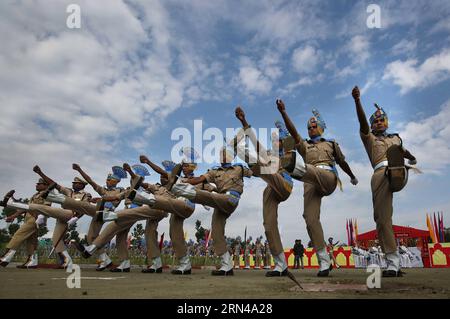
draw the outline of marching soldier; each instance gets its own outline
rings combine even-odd
[[[240,269],[240,257],[241,247],[240,238],[237,238],[235,244],[233,253],[234,257],[234,268],[236,269]]]
[[[264,246],[264,269],[271,269],[271,261],[272,257],[269,244],[267,240],[266,239]]]
[[[245,264],[244,269],[246,270],[250,269],[250,260],[251,248],[251,244],[250,239],[248,239],[245,244],[244,253],[244,262]]]
[[[402,140],[398,134],[391,134],[387,133],[388,125],[388,117],[385,111],[376,104],[376,110],[370,118],[370,127],[361,103],[359,89],[356,85],[352,91],[352,95],[354,99],[358,118],[360,126],[360,136],[365,148],[374,171],[371,181],[372,197],[376,227],[381,247],[386,256],[387,265],[387,269],[383,271],[383,277],[398,277],[403,276],[400,267],[400,258],[392,226],[393,204],[393,193],[399,191],[406,185],[408,177],[408,169],[413,167],[404,164],[404,158],[409,159],[408,163],[411,165],[417,164],[416,158],[407,150],[403,146]]]
[[[262,253],[262,245],[261,240],[262,239],[258,238],[255,245],[255,264],[254,269],[260,270],[261,269]]]
[[[60,267],[64,269],[67,268],[71,270],[72,260],[64,244],[64,238],[67,233],[68,227],[75,224],[79,218],[76,213],[70,210],[66,210],[61,208],[51,207],[46,205],[30,204],[28,209],[36,211],[48,217],[52,217],[56,219],[56,224],[53,233],[52,241],[55,252],[61,257],[64,262]],[[43,173],[39,166],[36,165],[33,169],[48,185],[51,185],[61,193],[77,201],[85,201],[89,202],[92,198],[90,194],[84,191],[87,182],[78,177],[75,177],[72,183],[72,189],[64,187],[56,183],[50,178]]]
[[[97,217],[97,206],[85,201],[78,201],[67,196],[53,192],[50,192],[47,197],[48,201],[60,204],[62,208],[74,211],[80,216],[85,214],[92,217],[87,236],[87,242],[92,243],[99,233],[105,220]],[[89,183],[100,196],[118,194],[123,191],[123,188],[117,186],[121,179],[121,178],[113,174],[109,174],[106,180],[106,186],[101,186],[94,182],[89,175],[84,172],[78,164],[72,164],[73,169],[79,172],[85,181]],[[102,271],[112,266],[112,261],[103,249],[97,252],[99,257],[98,267],[95,269],[98,271]],[[126,255],[128,254],[126,242],[128,231],[126,234],[122,234],[117,240],[118,251],[119,255]],[[104,205],[105,209],[112,210],[120,204],[120,201],[115,201],[113,202],[105,202]],[[123,266],[123,268],[127,268],[126,263]]]
[[[175,195],[184,197],[195,203],[213,207],[214,211],[212,216],[211,235],[214,250],[217,256],[221,257],[221,268],[218,270],[213,270],[211,274],[214,276],[220,276],[233,275],[233,262],[232,257],[227,250],[225,238],[225,225],[227,220],[236,209],[238,205],[243,189],[244,183],[243,178],[252,176],[252,171],[241,165],[235,165],[231,164],[235,157],[235,153],[223,147],[220,153],[220,159],[221,165],[210,169],[207,173],[200,176],[191,178],[181,183],[175,184],[171,190]],[[204,182],[213,183],[217,186],[217,192],[213,192],[205,190],[200,190],[193,185],[206,183]]]
[[[333,239],[331,236],[328,240],[328,244],[327,246],[330,258],[333,262],[336,268],[338,269],[340,268],[339,264],[338,264],[333,252],[334,251],[334,247],[340,242],[338,241],[335,243],[333,243]]]
[[[36,251],[38,243],[38,227],[46,222],[43,216],[37,220],[38,212],[32,210],[28,210],[28,205],[15,201],[12,197],[14,193],[14,189],[6,194],[0,205],[4,207],[9,207],[17,209],[15,213],[7,218],[6,222],[10,222],[20,215],[25,214],[24,222],[14,234],[11,240],[6,246],[7,250],[0,259],[0,265],[6,267],[11,261],[22,243],[26,244],[28,254],[28,258],[26,262],[17,268],[24,268],[28,269],[33,268],[37,268],[38,264],[38,255]],[[36,192],[29,201],[29,204],[41,204],[49,206],[52,204],[43,198],[43,196],[49,185],[41,177],[36,184]]]
[[[282,134],[279,135],[280,138],[272,138],[273,147],[271,151],[266,150],[259,142],[247,121],[242,107],[237,107],[235,111],[236,117],[240,120],[245,134],[251,141],[258,152],[257,156],[248,156],[249,165],[254,175],[262,178],[267,184],[263,194],[263,221],[265,232],[270,248],[275,260],[275,269],[266,273],[266,277],[281,276],[286,276],[288,268],[278,227],[278,207],[280,203],[286,201],[292,192],[293,184],[292,178],[280,164],[280,155],[287,156],[291,154],[284,155],[283,148],[289,151],[293,149],[293,141],[286,131],[282,139]]]
[[[295,140],[295,147],[301,156],[297,156],[296,152],[292,152],[292,157],[284,163],[284,167],[290,174],[294,178],[304,182],[304,212],[303,216],[307,226],[307,230],[317,254],[320,267],[317,276],[322,277],[328,276],[329,272],[332,268],[331,262],[326,247],[322,226],[320,222],[320,209],[322,197],[332,195],[338,184],[341,185],[336,168],[336,163],[341,167],[343,171],[349,175],[352,184],[356,185],[358,181],[352,172],[342,153],[338,144],[333,140],[327,140],[322,136],[326,127],[325,123],[321,117],[317,110],[313,110],[314,116],[309,119],[307,123],[308,132],[310,139],[305,140],[300,136],[286,111],[283,101],[277,100],[276,102],[278,109],[282,116],[289,132]]]
[[[104,200],[118,200],[125,197],[129,198],[134,203],[142,206],[131,209],[126,209],[110,215],[114,223],[110,223],[95,241],[89,247],[79,247],[85,257],[88,257],[99,248],[104,246],[121,228],[140,220],[151,218],[161,219],[168,216],[168,213],[177,214],[181,216],[190,216],[196,207],[185,199],[177,199],[173,194],[168,191],[166,187],[160,184],[149,184],[138,181],[131,187],[131,191],[120,195],[105,197]],[[191,265],[189,257],[187,254],[183,236],[183,242],[180,246],[185,251],[177,250],[182,253],[184,258],[180,259],[180,266],[171,273],[176,274],[191,274]],[[159,255],[153,259],[157,258],[161,264],[160,254],[159,249],[155,254]],[[167,181],[162,176],[161,181],[164,185]],[[136,189],[141,186],[146,190],[144,191]],[[180,166],[173,169],[175,170],[182,167]],[[156,264],[154,259],[153,263]]]
[[[191,274],[191,269],[190,257],[187,252],[187,248],[184,236],[184,230],[183,228],[184,220],[190,217],[193,213],[195,208],[195,204],[188,200],[183,200],[188,206],[182,206],[185,208],[174,213],[172,213],[169,222],[169,232],[175,255],[179,261],[179,265],[172,271],[172,274]],[[149,160],[145,155],[140,155],[140,162],[148,165],[156,172],[160,174],[161,178],[164,182],[164,184],[168,183],[170,177],[169,175],[175,167],[175,163],[168,161],[163,161],[164,170],[160,167]],[[185,158],[182,163],[181,168],[184,176],[182,180],[185,180],[194,177],[194,171],[198,165],[194,161],[193,155],[196,152],[192,151],[192,155],[189,159]],[[203,186],[203,184],[198,186]]]

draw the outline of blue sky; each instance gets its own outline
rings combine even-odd
[[[323,201],[322,220],[326,234],[345,241],[345,218],[358,218],[361,232],[374,229],[371,206],[370,183],[371,168],[359,137],[351,89],[356,83],[362,90],[362,100],[369,117],[375,101],[388,112],[392,131],[400,133],[408,149],[417,156],[420,167],[426,174],[411,177],[407,188],[395,196],[394,220],[396,224],[425,228],[425,212],[444,211],[444,220],[450,219],[449,212],[450,116],[450,3],[446,1],[380,1],[381,29],[367,28],[367,6],[373,1],[248,1],[244,4],[238,1],[77,1],[81,9],[81,29],[68,29],[66,7],[74,1],[38,1],[0,4],[0,41],[0,97],[2,112],[0,131],[0,189],[2,193],[12,188],[25,197],[33,193],[35,176],[31,169],[36,164],[61,183],[69,185],[73,177],[70,163],[77,162],[101,183],[112,165],[137,162],[138,154],[145,153],[158,162],[168,158],[175,143],[170,137],[176,127],[192,129],[194,120],[202,119],[204,128],[215,127],[223,130],[239,126],[233,112],[236,105],[242,105],[252,126],[270,128],[279,117],[275,105],[276,98],[282,98],[300,133],[306,135],[305,125],[313,107],[318,108],[327,123],[327,136],[338,141],[361,183],[353,188],[343,171],[344,193],[338,191]],[[263,234],[261,198],[264,182],[252,178],[247,184],[240,206],[227,224],[229,236],[242,235],[246,224],[253,237]],[[308,239],[302,215],[302,183],[296,183],[292,197],[280,206],[279,221],[286,247],[296,238]],[[193,225],[196,219],[209,226],[210,214],[197,207],[197,212],[185,223],[188,234],[193,237]],[[85,217],[80,223],[80,233],[86,232],[89,218]],[[168,221],[162,221],[159,232],[168,233]],[[198,171],[203,173],[209,165],[201,164]],[[158,176],[152,175],[149,180],[156,181]]]

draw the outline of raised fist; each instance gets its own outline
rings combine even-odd
[[[140,159],[139,157],[141,163],[145,163],[149,162],[149,161],[148,157],[144,155],[140,155]]]
[[[73,169],[79,171],[81,169],[79,165],[75,163],[73,163],[72,166]]]
[[[355,100],[361,99],[360,98],[360,91],[358,87],[359,86],[355,86],[352,91],[352,95]]]
[[[131,171],[131,168],[129,164],[128,163],[124,163],[123,165],[123,169],[126,171]]]
[[[39,166],[37,165],[36,164],[33,168],[33,171],[36,173],[41,173],[41,170]]]
[[[235,116],[241,121],[245,120],[245,113],[243,109],[239,106],[237,108],[236,106],[235,112]]]
[[[285,106],[284,102],[280,99],[277,99],[276,102],[277,107],[280,112],[286,111],[285,110]]]

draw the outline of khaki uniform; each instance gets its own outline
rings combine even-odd
[[[272,257],[269,245],[267,242],[264,246],[264,267],[266,267],[270,268],[271,266],[271,259]]]
[[[376,227],[379,241],[383,252],[387,254],[397,252],[397,246],[392,226],[393,204],[393,192],[390,190],[388,177],[385,175],[386,167],[378,168],[373,174],[371,181],[372,197],[374,212],[374,219],[376,223]],[[401,145],[401,140],[397,135],[377,136],[372,133],[367,134],[360,133],[361,138],[373,168],[382,161],[387,161],[387,151],[390,146],[395,145]]]
[[[101,230],[104,223],[100,221],[96,221],[93,217],[90,224],[87,236],[87,243],[92,244],[99,234]],[[117,250],[118,256],[128,256],[128,250],[126,241],[127,239],[129,228],[128,230],[124,229],[123,231],[116,239]],[[120,187],[117,187],[109,189],[106,186],[104,187],[97,185],[93,189],[101,196],[114,196],[119,195],[124,192],[124,189]],[[110,202],[116,208],[120,203],[120,199],[119,201]],[[98,255],[104,252],[103,250],[98,250]]]
[[[146,253],[148,262],[149,261],[153,259],[153,258],[160,257],[160,251],[158,237],[158,233],[157,229],[158,227],[159,221],[163,219],[161,216],[161,218],[147,219],[146,224],[145,231],[145,235],[147,251]]]
[[[252,171],[246,168],[239,166],[221,167],[210,170],[204,175],[208,183],[214,183],[217,189],[217,193],[197,189],[195,197],[192,201],[196,203],[206,205],[214,208],[212,219],[211,234],[216,255],[220,256],[227,252],[227,248],[225,238],[225,226],[227,218],[234,212],[238,205],[240,196],[243,192],[243,185],[244,187],[243,177],[248,177],[252,176]],[[235,192],[240,195],[238,196],[232,193],[226,193],[230,191]]]
[[[99,234],[103,226],[103,222],[98,221],[95,219],[97,210],[97,205],[91,204],[86,201],[78,201],[70,197],[66,197],[64,202],[61,206],[65,209],[73,211],[77,213],[80,217],[85,214],[93,217],[88,230],[87,239],[88,244],[92,244]],[[124,194],[124,189],[118,187],[109,189],[98,185],[92,186],[96,192],[101,196],[120,196]],[[126,244],[127,235],[120,234],[118,244],[119,248],[118,250],[118,254],[127,255],[128,252]],[[120,204],[120,200],[112,202],[112,206],[116,207]],[[98,254],[102,254],[104,252],[103,249],[98,250]],[[125,240],[125,244],[123,244],[122,240]],[[125,232],[125,228],[123,231]]]
[[[258,242],[255,245],[255,268],[259,268],[261,267],[262,255],[262,251],[263,247],[262,243]]]
[[[56,253],[62,253],[65,249],[64,241],[62,238],[68,230],[67,223],[74,215],[73,211],[59,208],[36,204],[30,204],[30,209],[37,211],[45,216],[52,217],[56,219],[56,224],[53,232],[52,241],[54,245],[57,243],[55,250]],[[59,192],[72,199],[76,201],[88,201],[92,198],[91,194],[84,191],[76,192],[69,188],[59,187]]]
[[[123,233],[129,234],[127,233],[134,223],[140,220],[146,220],[150,218],[154,220],[160,220],[168,215],[168,214],[161,210],[153,209],[146,205],[135,208],[125,209],[117,212],[117,219],[114,221],[109,223],[105,228],[92,243],[99,248],[105,246],[116,235]],[[125,260],[123,252],[124,250],[120,248],[119,240],[124,240],[119,236],[116,240],[119,258]],[[158,257],[160,255],[158,247],[154,257]],[[149,234],[151,234],[152,230],[148,230]],[[151,238],[154,238],[154,231],[153,234]],[[126,238],[124,235],[125,242],[126,244]]]
[[[277,173],[273,174],[261,174],[261,178],[268,184],[263,193],[263,223],[267,240],[269,241],[270,248],[274,255],[278,255],[283,252],[283,247],[278,226],[278,205],[288,199],[292,191],[293,185],[292,179],[291,179],[286,171],[280,167]]]
[[[28,210],[30,211],[26,212],[24,222],[14,234],[12,238],[6,247],[7,249],[18,250],[21,244],[25,241],[28,255],[32,255],[37,248],[38,242],[38,229],[36,223],[36,219],[39,212],[32,210]],[[38,204],[50,206],[52,204],[41,197],[43,192],[36,192],[31,198],[29,202],[31,204]]]
[[[250,244],[246,244],[244,251],[244,268],[250,268]]]
[[[240,243],[239,243],[235,245],[233,253],[234,257],[234,266],[237,268],[241,267],[240,266],[240,253],[241,247]]]
[[[302,140],[296,147],[303,159],[306,165],[306,173],[301,179],[304,183],[304,212],[303,216],[307,226],[307,230],[316,251],[322,250],[326,246],[322,226],[320,222],[320,208],[322,198],[333,193],[337,186],[338,178],[334,172],[321,168],[317,167],[318,165],[333,166],[337,163],[341,163],[346,160],[340,149],[338,144],[323,139],[316,143],[309,141]],[[276,252],[272,251],[273,255]]]
[[[254,172],[261,171],[258,175],[262,179],[268,184],[263,193],[263,223],[267,240],[268,240],[271,250],[274,255],[279,255],[284,251],[278,226],[278,205],[288,199],[292,191],[293,185],[292,179],[286,171],[281,166],[279,156],[275,156],[271,151],[267,151],[263,149],[259,152],[264,152],[262,158],[267,164],[262,163],[259,156],[255,166],[251,166],[254,168]],[[258,142],[253,130],[249,130],[248,135],[254,146],[258,145]]]

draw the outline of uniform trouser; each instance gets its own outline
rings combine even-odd
[[[65,201],[61,206],[66,209],[76,212],[80,216],[85,214],[92,217],[92,219],[88,231],[87,236],[87,240],[88,244],[92,244],[99,234],[103,226],[103,222],[97,221],[95,219],[96,214],[97,210],[97,205],[90,204],[89,202],[83,201],[78,201],[68,197],[66,197]],[[117,245],[121,246],[126,245],[126,236],[125,238],[125,242],[117,242]],[[97,251],[99,255],[104,252],[103,248]],[[123,235],[120,239],[122,240]]]
[[[239,267],[240,265],[240,255],[234,255],[234,265]]]
[[[312,165],[306,164],[306,173],[301,179],[304,183],[304,211],[303,215],[309,236],[316,251],[322,250],[326,246],[322,226],[320,220],[320,209],[322,197],[330,195],[336,189],[337,183],[337,176],[332,172],[324,169],[318,168]]]
[[[6,247],[8,249],[18,250],[21,244],[25,241],[26,245],[28,255],[32,255],[37,248],[38,242],[38,232],[36,224],[36,219],[31,213],[26,213],[24,222],[14,234],[12,238]]]
[[[265,266],[271,266],[271,255],[266,254],[264,258],[264,262]]]
[[[152,209],[148,205],[144,205],[138,208],[126,209],[122,210],[117,213],[117,219],[114,221],[109,223],[107,226],[92,243],[97,247],[100,248],[106,245],[117,233],[127,231],[128,235],[128,231],[134,223],[140,220],[144,220],[150,218],[163,218],[168,216],[164,211]],[[157,255],[153,257],[158,257],[160,254],[158,248],[156,254]]]
[[[278,209],[279,203],[288,199],[291,193],[292,188],[282,176],[283,175],[277,173],[278,174],[264,174],[260,177],[269,185],[265,188],[263,195],[263,223],[265,230],[266,237],[268,241],[270,249],[273,254],[278,255],[283,252],[283,248],[278,226]]]
[[[147,253],[146,251],[148,261],[152,260],[153,258],[160,257],[160,251],[158,239],[158,234],[157,229],[159,222],[162,218],[150,219],[150,218],[146,220],[145,235],[147,251]]]
[[[213,245],[216,255],[220,256],[227,252],[227,248],[225,238],[225,229],[226,221],[235,210],[237,207],[238,203],[234,203],[230,198],[232,196],[225,194],[221,194],[200,190],[196,190],[196,196],[192,201],[196,203],[205,205],[215,208],[212,216],[211,233],[211,237],[213,241]]]
[[[33,204],[29,204],[30,209],[38,212],[48,217],[51,217],[56,219],[55,227],[53,232],[52,241],[55,248],[55,252],[59,253],[63,252],[66,248],[64,244],[64,237],[67,232],[68,227],[67,222],[69,220],[73,217],[73,212],[69,210],[53,207],[45,205]]]
[[[187,204],[185,199],[177,199],[156,195],[155,196],[155,204],[151,207],[154,209],[161,210],[172,214],[170,218],[169,225],[169,232],[173,247],[176,258],[181,258],[187,254],[187,249],[184,237],[184,230],[183,228],[184,220],[192,215],[195,210]]]
[[[193,207],[188,206],[185,199],[174,199],[166,197],[155,195],[155,204],[151,207],[154,209],[162,210],[166,212],[171,213],[169,224],[169,232],[173,247],[176,258],[181,258],[187,254],[187,249],[184,237],[184,230],[183,228],[184,220],[192,215],[194,211]]]
[[[385,254],[394,253],[397,251],[397,246],[392,225],[393,207],[393,194],[390,189],[388,177],[385,174],[385,169],[379,169],[373,173],[371,181],[372,196],[374,211],[374,219],[376,223],[376,227],[379,241],[382,250]]]
[[[261,266],[261,262],[262,258],[261,255],[256,255],[255,262],[255,268],[259,268]]]

